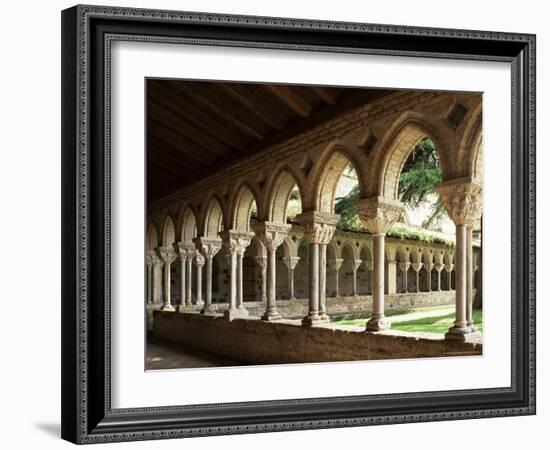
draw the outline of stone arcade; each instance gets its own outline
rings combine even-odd
[[[258,147],[244,156],[219,167],[210,167],[201,177],[149,202],[147,233],[147,308],[157,336],[170,340],[195,346],[252,362],[311,361],[452,354],[480,354],[479,333],[473,324],[472,304],[480,299],[481,250],[471,234],[481,218],[482,166],[481,96],[477,94],[412,91],[386,91],[365,101],[336,111],[337,103],[319,120]],[[456,226],[456,243],[451,246],[385,236],[403,210],[397,194],[400,171],[417,142],[426,136],[436,144],[443,180],[437,187],[444,208]],[[327,340],[363,339],[367,349],[339,357],[335,353],[304,356],[261,356],[257,350],[243,349],[240,357],[206,334],[217,324],[216,330],[232,340],[258,339],[258,334],[250,335],[250,330],[260,330],[264,340],[274,330],[290,327],[289,342],[315,333]],[[404,309],[413,305],[433,305],[455,303],[456,319],[442,341],[409,337],[393,335],[385,314],[388,309]],[[339,217],[334,211],[336,188],[342,172],[350,163],[357,173],[360,197],[355,206],[368,233],[335,230]],[[371,312],[365,331],[346,338],[326,328],[331,316]],[[302,210],[290,223],[287,216],[289,198],[298,190]],[[302,105],[282,91],[274,91],[297,111]],[[285,323],[288,318],[301,319],[300,325]],[[416,354],[407,339],[417,342]]]

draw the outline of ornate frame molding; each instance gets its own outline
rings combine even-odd
[[[75,6],[62,13],[62,173],[63,233],[62,256],[62,437],[76,443],[90,443],[322,428],[535,414],[535,35],[523,34],[322,21],[90,6]],[[508,388],[285,400],[277,401],[112,410],[110,397],[110,42],[121,39],[136,41],[338,52],[495,61],[506,61],[512,64],[512,246],[513,250],[512,267],[512,385]],[[239,37],[238,31],[247,30],[248,42]]]

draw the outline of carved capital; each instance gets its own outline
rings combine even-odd
[[[394,222],[398,220],[403,208],[400,202],[377,196],[358,200],[355,205],[359,216],[365,224],[368,230],[373,234],[385,234]]]
[[[213,258],[219,251],[221,249],[222,243],[221,239],[217,238],[207,237],[197,237],[193,239],[193,240],[199,253],[197,253],[197,265],[198,261],[200,255],[205,258]]]
[[[434,267],[434,263],[432,262],[427,262],[429,263],[425,263],[425,265],[426,271],[430,272],[432,271]]]
[[[400,262],[399,265],[400,270],[403,272],[407,272],[411,265],[411,263],[409,262]]]
[[[282,257],[283,261],[289,270],[294,270],[300,259],[301,258],[296,256],[293,256],[289,257]]]
[[[253,226],[255,233],[268,250],[274,251],[282,244],[292,225],[272,222],[261,222]]]
[[[340,219],[340,215],[336,214],[319,212],[320,211],[310,211],[299,214],[296,219],[303,228],[306,241],[310,243],[323,244],[328,244],[331,240],[334,234],[336,225]]]
[[[225,230],[219,233],[224,247],[227,251],[229,255],[235,253],[242,256],[247,248],[250,244],[253,237],[254,237],[254,233],[250,232],[235,230]]]
[[[205,263],[205,257],[199,252],[197,252],[195,258],[195,265],[200,269]]]
[[[338,259],[329,260],[328,263],[330,267],[334,270],[338,271],[341,267],[344,260],[340,258],[336,258]]]
[[[177,255],[172,247],[158,247],[157,251],[160,258],[163,262],[165,264],[171,264],[175,259]]]
[[[179,242],[176,244],[177,252],[182,260],[186,260],[188,258],[192,258],[195,254],[197,250],[197,249],[194,243],[189,243]]]
[[[413,262],[411,265],[413,269],[415,272],[419,272],[423,266],[423,263],[421,262]]]
[[[468,178],[447,181],[440,183],[436,186],[436,190],[440,193],[441,199],[441,204],[444,208],[451,219],[457,226],[464,225],[471,227],[477,224],[481,216],[482,210],[482,188],[479,184],[471,182]]]
[[[362,260],[361,259],[357,259],[352,261],[351,262],[351,266],[353,270],[357,270],[361,265],[362,264]]]
[[[450,271],[451,273],[454,267],[454,264],[445,264],[444,269],[445,267],[445,271],[450,273]]]
[[[158,260],[158,257],[155,251],[153,250],[148,250],[146,254],[146,262],[148,266],[152,266],[156,264]]]
[[[437,272],[441,272],[443,270],[444,266],[444,265],[440,263],[436,263],[434,266],[434,267]]]
[[[258,256],[254,258],[256,262],[261,269],[266,269],[267,267],[267,257],[263,256]]]

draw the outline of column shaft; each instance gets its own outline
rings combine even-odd
[[[187,257],[182,257],[180,260],[180,300],[179,304],[181,305],[185,305],[187,304],[186,299],[186,265]]]
[[[268,248],[267,273],[267,301],[266,310],[263,316],[262,315],[262,320],[273,320],[280,319],[281,317],[277,310],[276,305],[276,249],[276,247]]]
[[[319,311],[319,244],[310,242],[309,247],[310,256],[309,260],[309,313],[303,320],[303,324],[309,324],[320,319],[318,313]]]
[[[232,310],[236,309],[237,284],[237,255],[235,251],[230,252],[229,264],[230,268],[229,291],[229,310]]]
[[[319,316],[323,319],[328,319],[329,317],[327,313],[326,306],[326,269],[327,263],[326,259],[327,249],[327,244],[319,244]]]
[[[242,309],[244,308],[243,291],[243,253],[239,251],[237,254],[237,308]]]
[[[202,306],[204,302],[203,303],[202,294],[202,272],[203,264],[196,264],[196,305],[198,306]]]
[[[205,304],[204,309],[208,311],[211,309],[212,301],[212,263],[213,258],[210,254],[206,258],[206,293]]]
[[[456,228],[455,279],[456,284],[455,295],[455,320],[454,325],[449,331],[446,336],[449,338],[455,337],[452,335],[463,335],[468,332],[466,316],[466,225],[457,225]],[[449,275],[449,282],[451,278]]]
[[[192,262],[193,258],[191,257],[187,257],[186,268],[187,273],[186,280],[186,296],[185,298],[187,307],[192,305]]]
[[[293,299],[295,298],[294,289],[294,270],[293,268],[289,268],[288,270],[289,286],[289,299]]]
[[[466,301],[467,309],[466,314],[467,326],[471,328],[473,332],[476,331],[474,324],[473,317],[473,258],[472,235],[472,227],[468,226],[466,228]]]
[[[385,321],[384,304],[384,246],[385,234],[373,234],[373,309],[372,318],[367,324],[367,331],[380,331],[389,328],[389,324]]]
[[[153,265],[152,263],[147,265],[147,303],[149,304],[153,303],[152,294],[152,289],[153,275],[152,277],[153,271]]]

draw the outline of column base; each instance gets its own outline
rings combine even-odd
[[[280,320],[283,318],[282,317],[277,310],[268,310],[261,316],[261,320],[266,321],[275,321]]]
[[[230,321],[236,319],[243,318],[247,318],[248,316],[248,311],[245,309],[235,308],[237,309],[229,309],[224,311],[223,316],[225,318],[229,320]]]
[[[170,304],[164,304],[160,309],[160,311],[175,312],[175,308]]]
[[[462,342],[471,342],[479,340],[483,336],[478,330],[472,331],[470,327],[466,326],[453,326],[445,335],[445,340],[450,340]]]
[[[199,301],[195,302],[195,306],[199,309],[200,309],[204,308],[205,304],[204,300]]]
[[[198,310],[192,305],[186,305],[178,304],[176,308],[176,312],[181,313],[188,313],[195,312]]]
[[[214,315],[218,313],[216,310],[215,310],[210,306],[205,306],[200,310],[200,314],[207,315]]]
[[[366,327],[366,331],[369,332],[378,332],[388,330],[391,328],[391,324],[386,320],[385,316],[382,317],[372,318],[367,322]]]
[[[314,326],[319,325],[330,322],[330,318],[324,318],[320,315],[316,313],[303,317],[302,322],[302,326]]]
[[[325,312],[321,312],[320,311],[319,316],[325,323],[329,323],[330,321],[331,320],[329,315]]]

